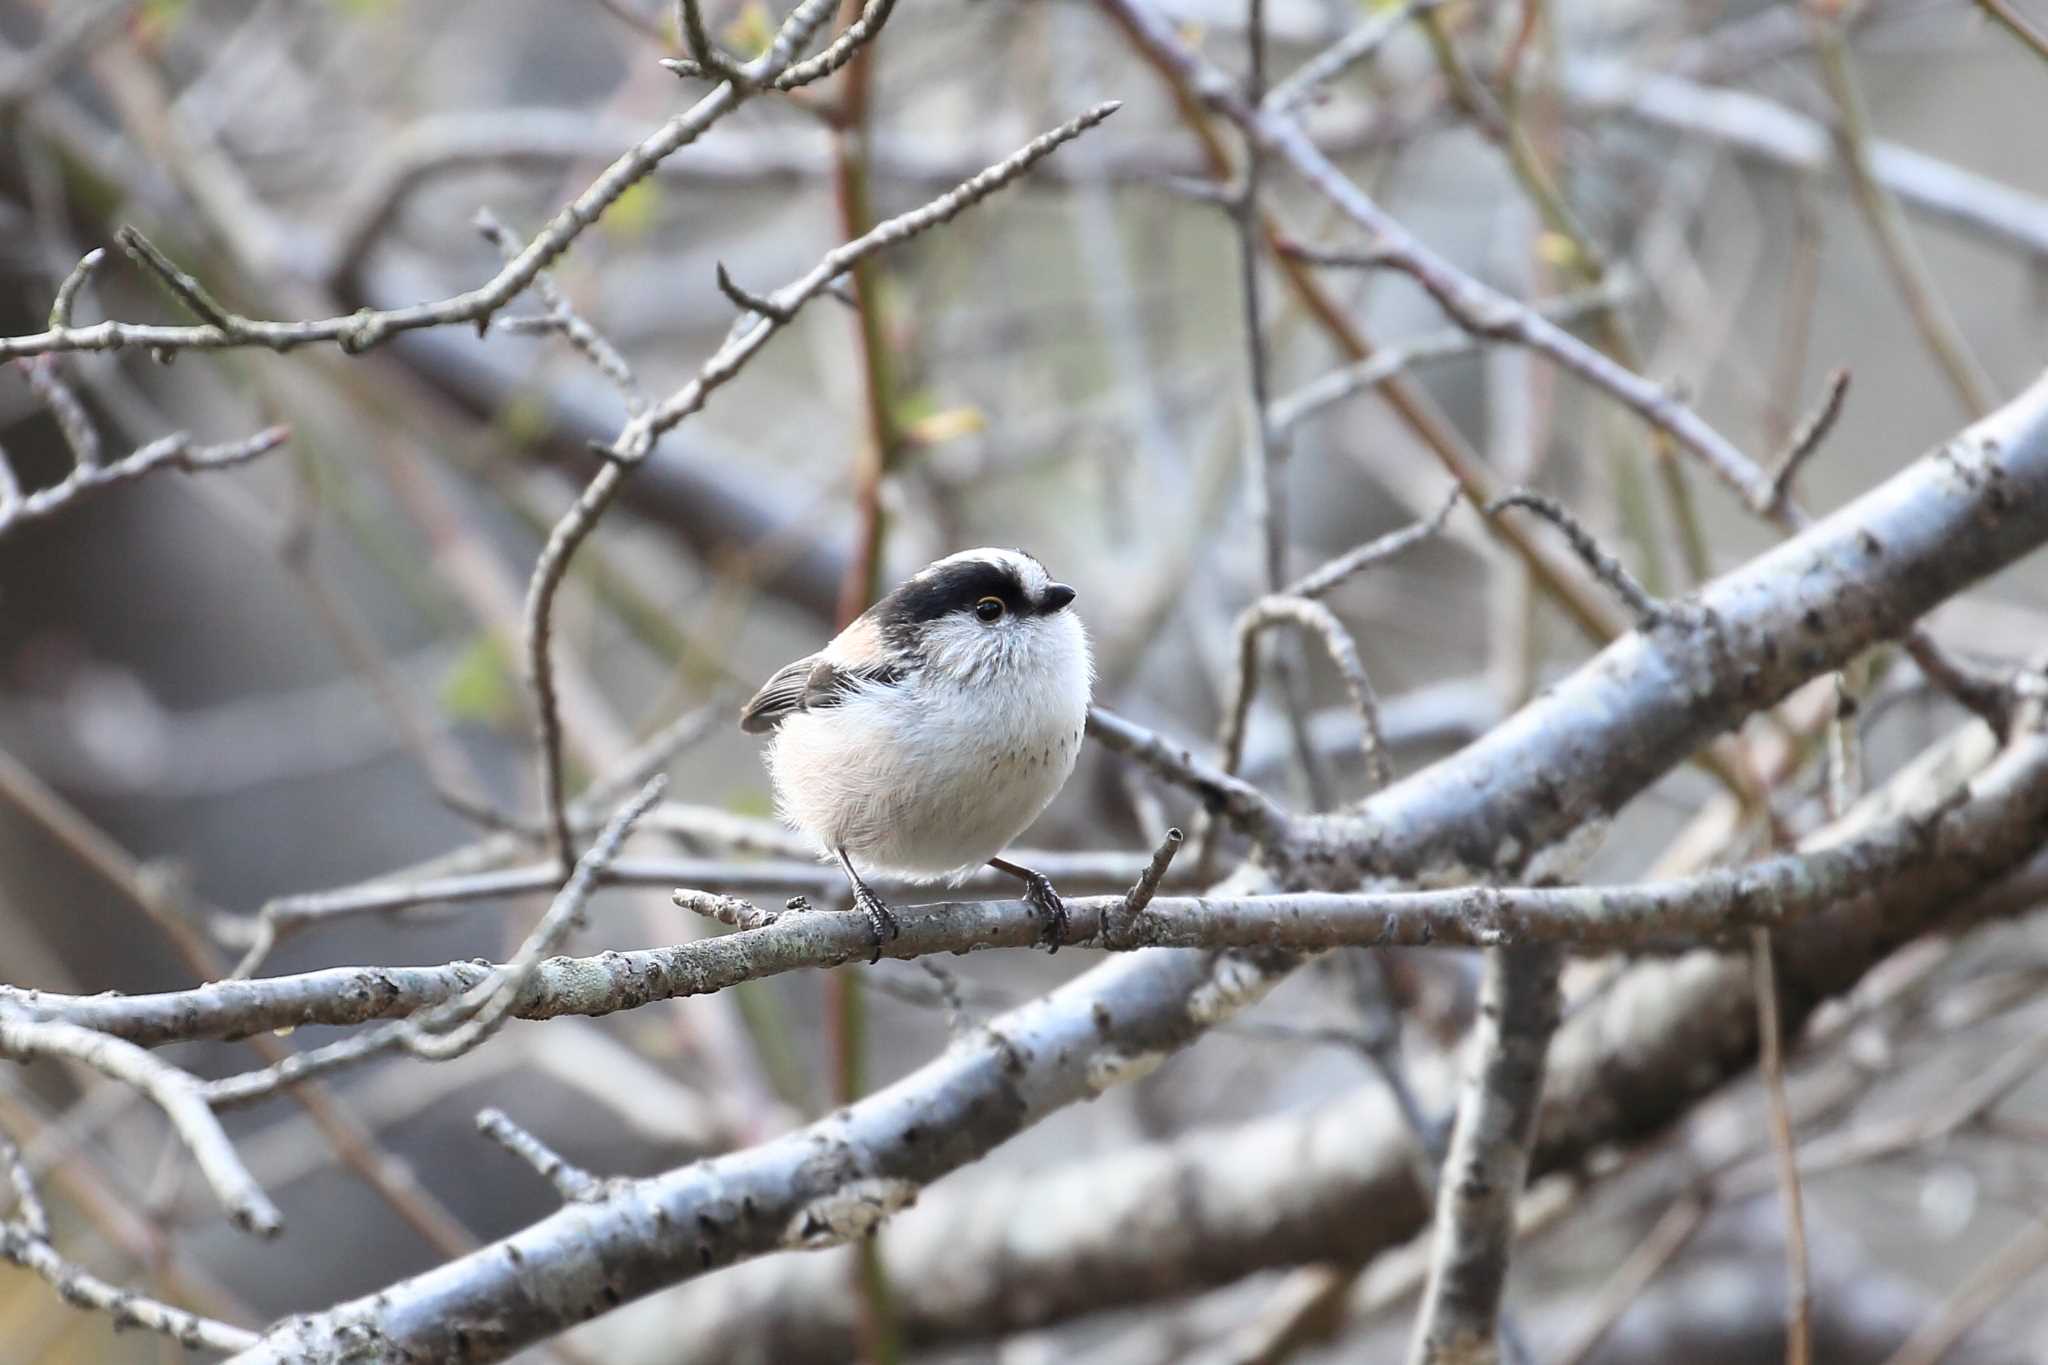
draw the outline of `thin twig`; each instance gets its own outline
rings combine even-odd
[[[79,465],[61,482],[39,490],[11,503],[0,498],[0,535],[25,522],[52,515],[81,496],[137,479],[164,467],[196,472],[217,470],[249,462],[279,447],[290,436],[290,428],[274,425],[241,442],[193,448],[187,435],[179,433],[157,439],[114,463],[95,467]]]
[[[1374,249],[1387,255],[1389,264],[1414,278],[1454,321],[1482,336],[1532,346],[1571,373],[1608,394],[1701,459],[1724,483],[1748,500],[1765,484],[1763,472],[1737,447],[1667,389],[1637,374],[1526,307],[1471,277],[1431,249],[1343,174],[1297,122],[1249,105],[1228,79],[1214,69],[1177,34],[1165,17],[1142,0],[1100,0],[1156,59],[1183,76],[1204,103],[1237,125],[1265,152],[1282,160],[1369,236]]]
[[[536,273],[532,285],[548,311],[548,319],[581,355],[619,390],[629,415],[643,410],[647,403],[629,363],[613,344],[575,310],[547,270]],[[501,255],[509,262],[517,258],[520,242],[487,208],[479,208],[473,220],[481,233],[500,250]]]
[[[1618,1265],[1594,1297],[1585,1322],[1551,1360],[1551,1365],[1582,1365],[1602,1343],[1624,1314],[1642,1298],[1645,1290],[1702,1228],[1712,1205],[1697,1193],[1688,1193],[1675,1200],[1624,1261]]]
[[[48,1217],[18,1146],[5,1133],[0,1133],[0,1173],[4,1173],[13,1195],[13,1220],[34,1238],[47,1239],[50,1229]]]
[[[587,1202],[604,1196],[604,1182],[586,1170],[567,1161],[533,1134],[518,1125],[499,1109],[488,1106],[476,1115],[478,1130],[524,1162],[552,1186],[565,1203]]]
[[[90,472],[102,466],[101,440],[84,406],[56,368],[57,356],[36,357],[26,365],[26,370],[31,388],[49,410],[79,470]]]
[[[1263,96],[1266,108],[1286,115],[1315,96],[1321,87],[1370,57],[1414,16],[1433,8],[1442,0],[1406,0],[1369,16],[1336,42],[1303,64]]]
[[[1874,171],[1869,122],[1838,19],[1823,13],[1815,0],[1806,0],[1816,59],[1839,120],[1835,137],[1861,210],[1922,340],[1970,417],[1980,417],[1993,406],[1993,385],[1970,348],[1914,242],[1897,200]]]
[[[1336,369],[1273,401],[1272,420],[1276,432],[1286,434],[1308,418],[1345,398],[1388,382],[1418,363],[1470,354],[1485,341],[1463,326],[1453,328],[1383,345],[1368,358]],[[1570,321],[1591,310],[1610,307],[1630,291],[1631,283],[1621,271],[1612,271],[1602,285],[1536,302],[1530,306],[1545,317],[1558,322]],[[1335,253],[1310,252],[1304,248],[1290,246],[1290,256],[1322,262],[1334,259],[1348,263],[1362,258]],[[1387,260],[1374,256],[1372,263],[1384,266]]]
[[[77,300],[88,282],[106,259],[105,248],[96,248],[83,255],[60,284],[56,292],[48,321],[51,329],[63,329],[72,325],[72,317]]]
[[[1343,681],[1361,725],[1360,745],[1370,790],[1379,790],[1393,779],[1393,767],[1381,730],[1377,698],[1349,632],[1324,603],[1304,598],[1277,595],[1260,598],[1239,617],[1236,628],[1237,660],[1220,740],[1226,771],[1234,771],[1242,760],[1243,741],[1255,688],[1257,639],[1274,625],[1289,624],[1318,636]]]
[[[1850,372],[1845,368],[1837,368],[1829,375],[1827,391],[1821,403],[1791,434],[1784,451],[1772,467],[1768,496],[1764,504],[1756,510],[1768,518],[1775,519],[1781,515],[1792,495],[1794,482],[1806,462],[1817,450],[1833,427],[1842,410],[1850,379]]]
[[[1751,945],[1759,1030],[1759,1066],[1765,1083],[1773,1145],[1786,1223],[1786,1365],[1809,1365],[1812,1358],[1812,1308],[1809,1266],[1797,1150],[1785,1089],[1784,1062],[1771,934],[1766,928],[1752,930]]]
[[[1938,1365],[1956,1343],[2001,1302],[2018,1291],[2048,1263],[2048,1217],[2037,1217],[1983,1262],[1963,1282],[1883,1365]]]
[[[573,926],[635,824],[666,784],[665,776],[652,777],[635,798],[620,809],[581,858],[544,915],[511,960],[466,983],[461,992],[385,1027],[324,1047],[295,1054],[267,1068],[206,1083],[203,1090],[206,1100],[217,1108],[250,1102],[305,1079],[399,1047],[428,1060],[448,1060],[472,1049],[494,1034],[511,1016],[535,974]]]
[[[1327,562],[1281,590],[1280,596],[1318,600],[1358,573],[1385,563],[1439,532],[1463,496],[1463,488],[1454,484],[1436,513],[1427,519],[1385,534]]]
[[[2048,35],[2035,28],[2006,0],[1976,0],[1980,8],[2042,59],[2048,60]]]
[[[1666,619],[1667,609],[1655,600],[1615,557],[1604,550],[1593,536],[1556,500],[1528,490],[1518,490],[1493,501],[1484,510],[1490,518],[1509,508],[1518,507],[1537,513],[1557,527],[1566,537],[1574,552],[1599,581],[1620,597],[1630,610],[1638,629],[1645,630],[1654,628]]]
[[[195,1314],[108,1282],[63,1258],[44,1237],[35,1235],[18,1223],[0,1223],[0,1257],[34,1274],[52,1286],[64,1301],[83,1309],[105,1313],[116,1327],[133,1327],[166,1335],[187,1349],[234,1353],[257,1345],[261,1336],[256,1332]]]

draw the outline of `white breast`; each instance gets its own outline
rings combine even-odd
[[[914,686],[868,688],[839,706],[791,715],[779,727],[768,759],[783,817],[818,842],[823,853],[843,846],[859,868],[933,880],[967,874],[997,854],[1041,815],[1075,767],[1085,724],[1092,670],[1085,632],[1071,611],[1030,622],[1004,657],[976,670],[929,664]]]

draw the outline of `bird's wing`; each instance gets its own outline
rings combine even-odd
[[[739,727],[748,734],[771,731],[792,713],[838,705],[850,693],[865,684],[890,684],[902,679],[903,670],[881,663],[852,667],[814,654],[796,661],[777,671],[742,709]]]

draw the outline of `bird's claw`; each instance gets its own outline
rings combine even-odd
[[[870,966],[880,961],[882,945],[900,935],[900,925],[892,910],[864,886],[856,889],[855,897],[856,905],[867,917],[873,950],[870,960]]]
[[[1046,877],[1033,872],[1026,880],[1026,902],[1040,912],[1046,921],[1040,941],[1048,947],[1049,955],[1055,954],[1068,933],[1069,918],[1062,900]]]

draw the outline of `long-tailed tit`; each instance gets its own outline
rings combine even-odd
[[[1055,952],[1065,929],[1065,907],[1045,876],[997,856],[1048,806],[1076,766],[1094,673],[1086,632],[1070,606],[1076,594],[1024,552],[986,548],[960,552],[931,564],[881,599],[820,650],[777,671],[741,711],[743,731],[773,734],[767,760],[782,816],[841,864],[879,945],[899,931],[895,916],[862,880],[861,869],[893,873],[914,881],[959,881],[985,864],[1021,879]]]

